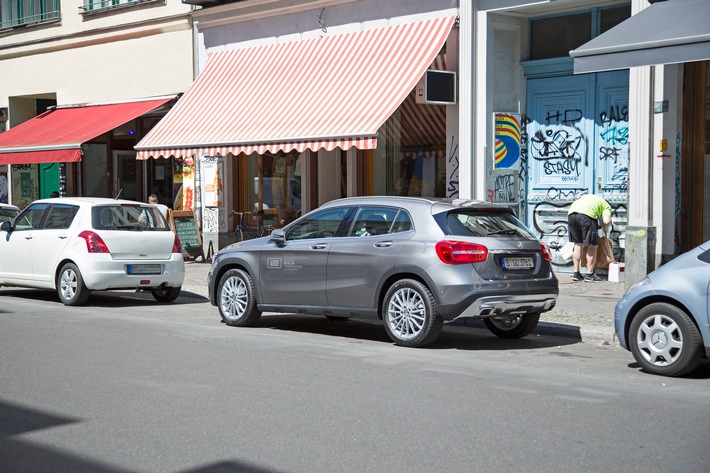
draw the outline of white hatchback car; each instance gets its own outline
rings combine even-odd
[[[88,299],[90,291],[116,289],[146,289],[151,291],[155,299],[161,302],[172,302],[179,296],[184,278],[184,261],[180,241],[172,231],[156,206],[131,201],[102,198],[55,198],[35,201],[14,218],[0,224],[0,285],[57,290],[60,300],[67,305],[81,305]]]

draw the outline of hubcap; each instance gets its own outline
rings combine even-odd
[[[683,339],[681,330],[675,321],[671,318],[665,315],[653,315],[646,318],[640,325],[637,335],[637,344],[640,352],[646,361],[656,366],[667,366],[675,362],[682,353],[683,345]]]
[[[73,298],[76,292],[77,288],[77,278],[75,272],[71,270],[67,270],[62,273],[60,280],[60,287],[62,294],[65,299],[69,300]]]
[[[388,304],[387,315],[388,324],[392,332],[399,338],[405,340],[413,339],[421,333],[426,319],[426,308],[423,300],[420,294],[415,290],[408,288],[403,288],[396,291]]]
[[[522,315],[516,315],[518,316],[506,317],[493,317],[489,320],[498,328],[502,330],[511,330],[517,327],[522,319]]]
[[[244,315],[248,302],[248,294],[246,285],[243,280],[237,277],[230,277],[224,284],[221,293],[221,299],[220,304],[223,314],[230,319],[238,319]]]

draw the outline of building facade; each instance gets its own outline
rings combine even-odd
[[[22,207],[33,200],[60,190],[64,195],[115,196],[144,200],[150,192],[169,186],[174,170],[170,163],[154,162],[147,166],[135,160],[135,144],[158,121],[193,80],[191,7],[176,0],[37,0],[9,1],[1,0],[0,5],[0,122],[0,197]],[[160,192],[164,203],[174,205],[170,192]]]

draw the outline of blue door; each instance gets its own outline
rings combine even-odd
[[[567,242],[567,211],[572,202],[581,195],[589,193],[599,194],[612,204],[614,229],[611,234],[617,259],[623,262],[624,234],[627,219],[628,137],[628,71],[549,78],[529,79],[527,83],[527,116],[525,122],[527,157],[527,181],[526,216],[529,227],[552,248],[556,270],[571,270],[571,261],[564,260],[556,250]]]

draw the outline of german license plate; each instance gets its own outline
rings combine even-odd
[[[161,264],[135,264],[133,265],[127,265],[127,274],[132,275],[157,275],[161,274]]]
[[[529,269],[533,268],[533,257],[503,257],[502,260],[502,268],[510,270],[520,270]]]

